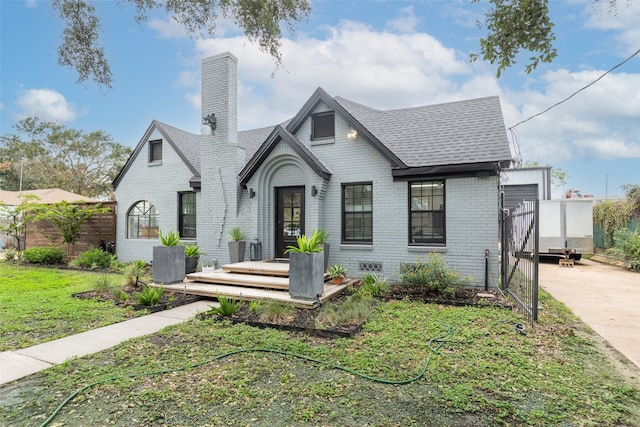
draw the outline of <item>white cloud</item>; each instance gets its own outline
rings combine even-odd
[[[188,37],[188,35],[183,26],[179,25],[175,20],[171,19],[163,19],[153,18],[149,20],[149,27],[157,32],[161,39],[180,39]]]
[[[637,23],[640,22],[640,2],[636,0],[627,2],[623,0],[618,1],[616,7],[612,12],[608,10],[608,1],[600,0],[599,7],[595,7],[589,2],[585,7],[585,14],[589,17],[585,23],[585,28],[595,29],[614,32],[613,40],[617,42],[610,47],[612,51],[619,52],[620,55],[627,56],[640,48],[640,28]]]
[[[481,62],[469,64],[466,54],[443,45],[439,40],[424,32],[415,32],[411,22],[389,21],[387,28],[407,30],[399,33],[377,31],[360,22],[344,20],[335,26],[325,28],[325,34],[313,37],[301,35],[294,39],[283,39],[281,49],[284,69],[275,70],[273,59],[242,37],[216,38],[196,41],[197,58],[229,51],[239,58],[239,125],[241,129],[257,128],[281,122],[293,116],[318,86],[323,87],[330,95],[343,97],[380,109],[399,108],[496,95],[500,95],[506,125],[510,126],[547,108],[596,79],[605,70],[580,70],[557,69],[526,78],[517,89],[510,89],[504,80],[495,80],[493,67]],[[515,134],[524,159],[548,164],[589,157],[607,159],[640,157],[639,123],[640,109],[640,73],[617,73],[610,74],[569,101],[518,127]],[[201,103],[194,84],[194,91],[187,96],[196,107]],[[414,12],[410,8],[401,10],[401,16],[411,17]]]
[[[413,6],[409,6],[404,8],[400,9],[400,16],[387,22],[387,28],[391,31],[402,33],[414,33],[417,27],[421,20],[414,14]]]
[[[19,111],[20,118],[35,116],[43,120],[48,120],[62,122],[70,122],[76,119],[78,115],[76,107],[71,103],[66,100],[64,96],[55,90],[47,89],[30,89],[23,92],[16,101]]]
[[[527,122],[517,127],[522,153],[525,160],[537,160],[550,163],[585,157],[608,159],[640,157],[639,116],[640,118],[640,94],[633,89],[640,86],[640,74],[620,73],[610,73],[592,86],[578,93],[574,97]],[[543,77],[544,89],[540,91],[519,91],[507,93],[506,99],[511,108],[505,110],[505,119],[508,126],[541,112],[582,88],[604,73],[604,70],[597,70],[573,72],[562,69],[546,73]]]
[[[200,40],[196,41],[196,52],[201,58],[229,50],[238,57],[241,87],[240,110],[244,113],[239,116],[241,129],[264,126],[285,120],[295,114],[317,87],[322,87],[334,96],[342,96],[378,108],[396,108],[444,102],[462,98],[456,77],[471,74],[472,68],[463,56],[454,50],[443,46],[438,40],[426,33],[406,34],[396,34],[375,31],[363,24],[351,21],[342,21],[337,27],[329,28],[325,39],[301,37],[295,40],[283,39],[281,50],[284,68],[277,70],[272,77],[275,65],[272,59],[241,37]],[[495,84],[475,89],[479,96],[495,95],[497,88]]]

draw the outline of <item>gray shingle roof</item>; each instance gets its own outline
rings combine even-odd
[[[196,171],[200,174],[201,169],[200,146],[201,136],[169,125],[156,120],[155,122],[158,129],[166,135]],[[262,128],[238,132],[238,145],[246,149],[246,160],[251,158],[271,133],[276,126],[272,126]]]
[[[413,167],[503,161],[510,160],[511,156],[498,97],[490,97],[404,109],[390,110],[376,110],[337,96],[335,100],[392,152],[398,156],[407,166]]]
[[[201,162],[200,155],[200,135],[194,134],[174,127],[156,120],[156,127],[169,138],[174,145],[182,154],[199,175]]]
[[[414,168],[450,165],[468,165],[510,161],[512,157],[510,150],[498,97],[489,97],[425,106],[392,110],[377,110],[341,97],[332,97],[319,87],[312,97],[292,120],[302,122],[313,106],[308,103],[323,100],[330,103],[342,114],[351,115],[345,119],[358,122],[360,130],[367,132],[372,143],[384,154],[396,163],[402,160],[402,168]],[[200,147],[201,135],[185,131],[155,120],[152,124],[168,139],[195,173],[193,179],[199,180],[201,168]],[[277,125],[238,132],[238,145],[246,149],[245,165],[249,164],[263,145],[268,143],[269,138]],[[280,125],[284,132],[292,121],[288,120]],[[127,169],[126,164],[121,173]],[[118,183],[119,177],[113,183]]]

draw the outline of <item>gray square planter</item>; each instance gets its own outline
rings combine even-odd
[[[166,284],[178,282],[182,282],[185,277],[185,250],[184,246],[153,246],[153,279],[154,283],[162,283]]]
[[[228,242],[230,258],[230,263],[236,263],[244,261],[246,246],[246,241],[231,241]]]
[[[289,254],[289,293],[292,298],[307,300],[315,300],[317,295],[322,295],[324,290],[324,256],[323,252],[311,253],[295,253],[293,252]]]
[[[329,267],[330,244],[328,243],[323,243],[322,245],[324,257],[324,271],[327,272]]]

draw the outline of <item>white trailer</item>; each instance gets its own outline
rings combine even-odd
[[[568,257],[579,261],[583,254],[594,254],[593,235],[593,216],[592,211],[593,199],[572,199],[548,200],[539,201],[539,252],[540,256],[549,255]]]

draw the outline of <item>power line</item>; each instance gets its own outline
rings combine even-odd
[[[618,68],[639,54],[640,54],[640,49],[639,49],[629,57],[623,61],[619,63],[604,73],[595,80],[583,87],[573,93],[564,99],[554,104],[542,111],[525,119],[507,129],[511,130],[520,125],[526,122],[547,112],[553,108],[560,105],[573,97],[582,91],[588,88],[593,85],[614,70]]]

